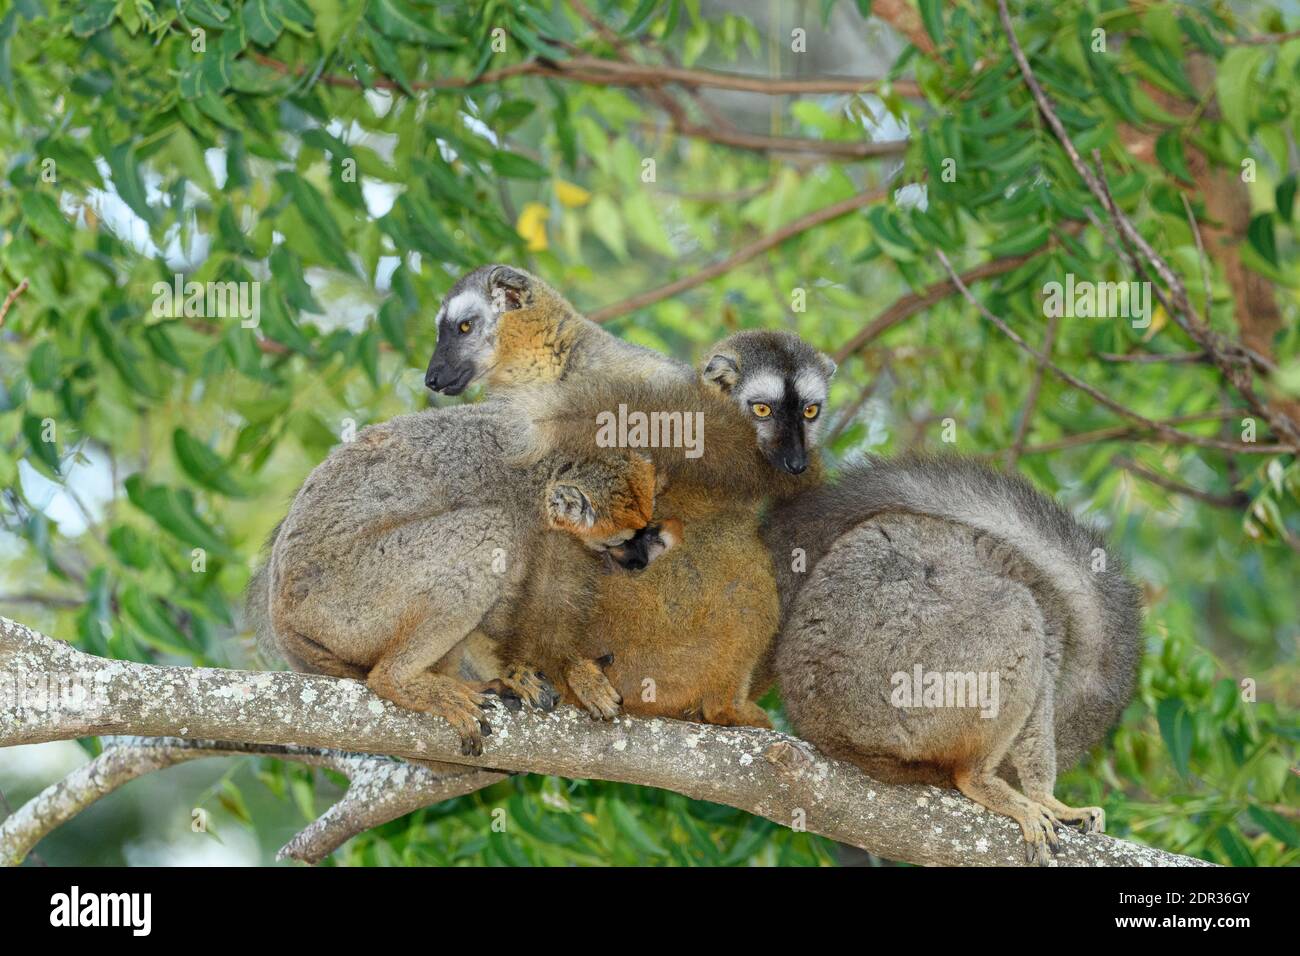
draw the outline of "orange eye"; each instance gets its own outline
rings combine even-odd
[[[803,414],[805,419],[809,420],[813,420],[817,418],[821,407],[817,404],[810,404],[804,407]]]
[[[469,321],[463,321],[459,323],[458,329],[461,334],[467,334],[471,329],[473,324]]]
[[[751,405],[751,410],[754,415],[759,418],[767,418],[771,415],[772,411],[770,406],[764,403],[756,402]]]

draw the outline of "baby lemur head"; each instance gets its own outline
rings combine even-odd
[[[438,339],[426,373],[425,384],[430,390],[456,396],[485,375],[491,385],[517,384],[558,379],[566,353],[564,326],[578,320],[569,303],[546,283],[523,270],[507,265],[490,265],[477,268],[460,278],[447,294],[437,316]]]
[[[733,399],[755,426],[760,450],[773,467],[797,475],[807,470],[810,450],[816,446],[816,435],[836,364],[793,333],[782,331],[744,331],[727,338],[708,351],[701,378]]]

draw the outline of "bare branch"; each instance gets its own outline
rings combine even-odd
[[[771,731],[630,718],[600,723],[567,706],[552,713],[494,711],[494,731],[481,757],[462,756],[457,736],[441,718],[402,709],[372,694],[361,682],[286,672],[264,673],[148,665],[97,658],[57,642],[11,620],[0,618],[0,688],[0,747],[112,733],[322,748],[654,786],[742,809],[788,826],[798,826],[892,859],[922,864],[1015,865],[1024,862],[1019,829],[1011,820],[987,813],[956,793],[932,787],[883,785],[846,764],[826,759],[799,740]],[[1199,865],[1200,861],[1102,836],[1066,832],[1058,862],[1064,865]],[[27,698],[27,689],[90,680],[91,695],[78,703],[48,698],[35,705]]]
[[[805,215],[768,235],[739,249],[726,259],[695,271],[674,282],[636,295],[623,301],[595,310],[589,314],[590,320],[601,323],[682,293],[727,273],[791,238],[878,201],[889,195],[894,186],[883,186],[856,195]]]
[[[1033,347],[983,304],[962,281],[943,252],[936,249],[936,254],[960,292],[985,318],[1024,351],[1031,355],[1059,378],[1107,408],[1153,432],[1172,444],[1191,445],[1242,454],[1273,454],[1290,452],[1292,447],[1285,445],[1265,445],[1192,436],[1141,415],[1106,395],[1095,387],[1061,368]]]
[[[24,277],[16,287],[7,294],[2,305],[0,305],[0,326],[2,326],[11,307],[17,298],[29,287],[29,280]]]
[[[1220,508],[1235,509],[1244,507],[1250,503],[1250,496],[1240,492],[1223,495],[1202,491],[1158,473],[1125,456],[1116,455],[1112,460],[1113,464],[1157,486],[1180,495]]]
[[[658,86],[668,83],[695,88],[708,88],[769,95],[825,94],[875,92],[886,86],[903,97],[916,98],[922,96],[917,82],[906,80],[887,80],[855,77],[775,78],[657,65],[626,64],[593,56],[575,56],[564,60],[530,60],[472,77],[448,77],[427,81],[412,81],[411,88],[415,90],[459,89],[486,85],[521,76],[535,76],[589,84],[626,87]],[[299,76],[307,75],[306,67],[296,67],[262,54],[254,53],[257,62],[280,73]],[[324,74],[317,79],[328,85],[364,89],[360,80],[351,76]],[[400,91],[399,83],[377,76],[372,85],[377,88]]]
[[[1056,441],[1027,447],[1022,450],[1022,455],[1049,453],[1080,446],[1108,441],[1125,441],[1143,439],[1155,433],[1151,430],[1129,425],[1121,425],[1070,435]],[[1170,428],[1179,425],[1219,420],[1226,421],[1243,416],[1242,410],[1229,408],[1216,411],[1182,416],[1163,420],[1161,424]],[[1228,458],[1230,464],[1235,460]]]
[[[1270,425],[1289,452],[1300,448],[1300,429],[1285,412],[1272,406],[1256,393],[1251,382],[1251,362],[1238,345],[1205,324],[1191,307],[1183,280],[1155,250],[1115,202],[1104,179],[1099,153],[1095,153],[1097,168],[1096,173],[1083,160],[1034,73],[1018,41],[1005,0],[998,0],[999,16],[1016,62],[1041,114],[1062,146],[1079,176],[1102,205],[1126,244],[1136,251],[1133,262],[1144,276],[1153,271],[1172,297],[1172,303],[1168,304],[1157,282],[1152,283],[1153,290],[1173,320],[1199,346],[1207,352],[1214,363],[1251,408]]]
[[[1022,452],[1037,405],[1047,363],[1054,347],[1059,315],[1054,312],[1049,318],[1042,351],[1043,359],[1037,364],[1031,386],[1026,398],[1013,443],[1006,456],[1006,467],[1013,468]]]

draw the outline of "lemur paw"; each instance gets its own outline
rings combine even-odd
[[[583,661],[571,666],[565,676],[571,690],[583,708],[593,717],[599,719],[611,719],[617,716],[621,703],[621,697],[595,661]]]
[[[1102,833],[1105,828],[1105,811],[1099,807],[1091,807],[1075,808],[1060,802],[1053,797],[1049,796],[1039,799],[1056,821],[1061,825],[1078,827],[1083,833]]]
[[[1056,822],[1048,810],[1040,805],[1034,804],[1032,809],[1026,816],[1017,819],[1025,841],[1026,862],[1032,865],[1049,866],[1060,850],[1060,845]]]
[[[517,711],[523,702],[547,712],[553,711],[559,700],[559,694],[542,673],[521,665],[510,666],[503,677],[487,682],[484,686],[485,693],[495,694],[501,698],[508,710]]]
[[[481,756],[483,752],[483,739],[492,733],[492,727],[482,714],[491,705],[485,698],[467,687],[456,687],[446,686],[435,691],[429,703],[428,711],[445,718],[459,736],[463,755]]]
[[[546,500],[546,512],[548,521],[552,528],[577,532],[585,532],[592,528],[596,521],[596,513],[587,496],[576,486],[568,484],[553,484],[549,489]]]

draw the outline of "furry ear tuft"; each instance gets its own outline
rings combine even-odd
[[[705,382],[717,388],[724,393],[729,392],[735,385],[739,378],[739,365],[735,357],[726,354],[718,353],[710,357],[703,370],[702,377]]]
[[[825,376],[828,381],[833,377],[837,369],[837,363],[824,353],[817,353]]]
[[[521,308],[531,300],[531,286],[527,274],[510,266],[496,266],[489,272],[487,284],[490,298],[497,311],[504,312]]]

